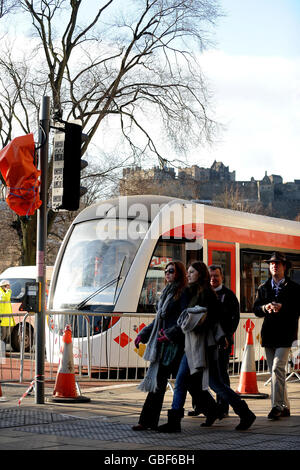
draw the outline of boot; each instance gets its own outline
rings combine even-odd
[[[220,405],[215,404],[214,406],[211,406],[206,414],[206,421],[200,425],[203,427],[208,427],[212,426],[217,419],[220,420],[222,420],[224,416],[222,412],[222,409],[218,406]]]
[[[214,422],[218,419],[223,419],[219,417],[221,415],[219,407],[209,391],[205,390],[201,390],[203,391],[197,393],[193,399],[196,404],[196,408],[201,406],[202,412],[206,417],[206,421],[200,425],[206,427],[212,426]]]
[[[235,429],[240,431],[245,430],[247,430],[252,425],[256,418],[255,414],[251,411],[245,401],[242,400],[240,405],[238,409],[234,408],[235,413],[239,415],[240,419],[240,423],[239,424]]]
[[[168,411],[168,421],[166,424],[158,426],[157,431],[158,429],[158,432],[168,433],[172,433],[181,432],[181,419],[183,418],[184,414],[184,409],[177,410],[175,409],[171,409],[169,410]]]
[[[202,412],[202,410],[197,408],[196,408],[193,410],[188,412],[188,416],[199,416]]]

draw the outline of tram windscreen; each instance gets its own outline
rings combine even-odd
[[[148,228],[148,223],[141,222],[139,228],[134,237],[129,235],[127,220],[117,220],[113,219],[108,221],[109,227],[109,233],[105,227],[103,221],[95,220],[83,222],[75,226],[69,239],[61,262],[53,296],[53,309],[58,310],[72,308],[81,308],[111,312],[116,302],[122,285],[140,244]]]

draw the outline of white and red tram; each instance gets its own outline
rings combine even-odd
[[[300,222],[293,221],[225,209],[169,197],[148,195],[121,197],[101,202],[83,210],[73,222],[61,246],[54,268],[48,303],[48,330],[46,338],[47,360],[58,363],[60,339],[66,322],[72,321],[74,333],[74,359],[85,366],[89,359],[91,367],[145,367],[140,351],[135,349],[134,340],[138,331],[152,319],[150,314],[154,314],[156,301],[164,285],[164,269],[169,260],[182,260],[186,265],[193,260],[203,260],[207,265],[216,264],[223,266],[226,285],[236,293],[241,305],[241,313],[257,322],[251,311],[257,286],[268,278],[268,266],[264,261],[274,251],[284,251],[292,262],[291,277],[300,284]],[[235,355],[238,359],[245,340],[237,337]]]

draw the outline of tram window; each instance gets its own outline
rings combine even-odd
[[[197,241],[193,246],[190,242],[186,244],[185,240],[177,240],[160,240],[155,249],[147,271],[139,301],[138,312],[151,313],[155,312],[155,306],[165,285],[165,276],[164,271],[167,264],[175,259],[181,261],[186,265],[192,261],[201,260],[203,255],[202,246]]]
[[[73,308],[83,302],[82,308],[94,310],[99,308],[101,312],[109,312],[113,309],[125,278],[141,242],[142,238],[135,240],[128,238],[128,224],[121,219],[110,221],[110,228],[115,237],[104,237],[98,220],[86,221],[75,226],[67,245],[60,266],[53,296],[53,309],[64,309]]]
[[[293,281],[298,283],[299,285],[300,283],[300,259],[298,262],[298,265],[294,266],[294,262],[292,269],[290,271],[290,276]]]
[[[216,265],[217,266],[221,266],[223,271],[224,277],[224,283],[226,287],[231,288],[231,253],[226,251],[213,250],[212,253],[212,264]]]
[[[269,276],[269,265],[263,260],[270,258],[272,252],[267,252],[247,250],[241,250],[241,267],[240,290],[240,296],[241,312],[252,312],[256,293],[259,285],[267,280]],[[289,274],[294,281],[300,283],[300,255],[294,254],[288,254],[288,258],[291,262],[293,266]]]
[[[197,261],[203,261],[203,245],[201,241],[197,240],[194,241],[185,243],[185,247],[186,257],[185,263],[187,268],[192,262]]]
[[[241,294],[240,302],[241,306],[241,312],[252,312],[254,302],[257,289],[259,285],[268,279],[269,272],[268,268],[268,264],[262,261],[269,257],[267,252],[257,252],[245,251],[241,250],[241,286],[240,290]]]

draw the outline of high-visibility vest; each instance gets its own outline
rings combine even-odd
[[[1,286],[0,289],[0,315],[7,314],[12,313],[11,298],[12,291],[9,289],[6,291],[4,291]],[[13,317],[2,317],[0,316],[0,325],[3,326],[15,326],[15,322]]]

